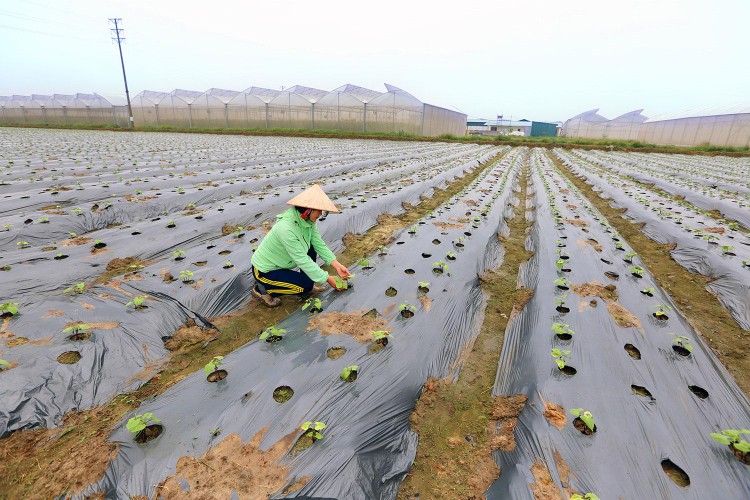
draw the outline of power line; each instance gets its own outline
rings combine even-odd
[[[126,39],[120,37],[120,32],[125,30],[118,27],[118,22],[123,21],[119,18],[109,18],[109,22],[114,24],[115,28],[110,30],[115,34],[115,38],[112,38],[113,41],[117,41],[121,63],[125,87],[129,118],[129,127],[133,127],[134,123],[131,104],[128,87],[124,63],[121,46],[121,42]]]

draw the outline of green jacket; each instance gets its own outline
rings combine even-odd
[[[316,223],[303,220],[296,208],[292,207],[279,215],[271,230],[265,237],[251,259],[251,263],[255,268],[264,273],[280,269],[292,269],[297,267],[316,283],[320,284],[325,283],[328,278],[328,273],[319,267],[307,254],[311,246],[327,265],[337,259],[321,238]]]

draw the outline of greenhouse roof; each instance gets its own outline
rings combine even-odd
[[[686,118],[690,118],[722,115],[745,114],[750,114],[750,103],[744,103],[727,106],[711,107],[685,111],[677,113],[668,113],[656,116],[647,120],[646,123],[658,121],[672,120]]]

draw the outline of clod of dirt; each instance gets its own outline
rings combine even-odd
[[[564,223],[581,227],[588,227],[589,223],[587,221],[580,219],[564,219]]]
[[[534,496],[535,500],[558,500],[564,497],[556,486],[551,477],[548,467],[543,464],[541,460],[537,460],[532,464],[531,471],[536,483],[529,483],[529,487],[530,487]]]
[[[492,412],[490,417],[491,425],[494,429],[494,436],[491,441],[491,450],[512,451],[515,447],[515,441],[513,433],[515,427],[517,423],[518,417],[524,408],[528,398],[524,395],[518,394],[514,396],[497,396],[494,401]]]
[[[335,311],[318,315],[313,318],[309,323],[307,330],[318,329],[323,336],[334,334],[345,334],[351,336],[361,343],[370,343],[373,339],[371,332],[377,331],[390,330],[387,326],[386,320],[380,317],[373,318],[366,316],[367,311],[361,310],[348,313],[343,313]]]
[[[335,346],[328,349],[327,350],[327,357],[332,360],[337,359],[344,355],[346,353],[346,349],[344,347],[340,346]]]
[[[266,451],[259,449],[266,427],[253,437],[248,443],[243,445],[242,439],[235,433],[228,436],[216,446],[210,449],[199,459],[187,456],[181,457],[177,464],[175,474],[160,483],[156,489],[155,496],[166,499],[179,499],[230,498],[235,491],[239,498],[264,499],[271,497],[290,482],[285,478],[288,470],[279,464],[279,460],[288,452],[295,438],[296,430],[283,438]],[[183,491],[183,482],[187,483],[189,490]]]
[[[107,271],[113,271],[120,270],[124,272],[130,269],[130,266],[143,265],[145,262],[135,257],[126,257],[121,259],[119,258],[115,258],[109,261],[106,268]]]
[[[634,327],[639,329],[643,328],[640,320],[621,305],[615,302],[608,302],[607,309],[613,319],[617,324],[619,326],[623,328]]]
[[[421,303],[425,312],[429,312],[431,308],[432,302],[432,300],[428,297],[424,295],[419,295],[418,299]]]
[[[668,459],[664,459],[661,463],[662,468],[666,475],[676,484],[681,487],[686,487],[690,485],[690,479],[686,472],[678,466]]]
[[[567,423],[567,419],[564,408],[560,405],[552,403],[545,402],[545,410],[543,414],[549,423],[561,430]]]
[[[181,348],[207,341],[216,334],[215,330],[208,328],[202,328],[198,327],[193,319],[188,319],[185,325],[179,328],[164,344],[166,348],[171,351],[176,351]]]
[[[75,238],[63,240],[59,243],[63,246],[76,246],[85,245],[93,242],[93,239],[80,236]]]

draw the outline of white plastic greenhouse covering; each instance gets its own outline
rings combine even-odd
[[[428,136],[437,136],[442,134],[465,135],[467,115],[454,111],[424,103],[409,93],[392,85],[385,84],[386,92],[380,92],[348,84],[329,91],[296,85],[282,91],[253,87],[240,91],[213,88],[203,92],[177,89],[169,93],[149,91],[141,91],[132,100],[133,117],[137,126],[169,126],[191,128],[241,128],[264,129],[340,130],[355,132],[400,132]],[[127,107],[114,106],[96,93],[87,100],[79,95],[63,97],[80,100],[79,104],[60,104],[50,96],[0,96],[1,122],[9,123],[113,123],[122,126],[127,125]],[[98,105],[93,105],[93,97],[99,98]],[[37,102],[47,102],[47,106],[42,108]],[[92,108],[99,108],[99,113],[92,113]]]
[[[711,145],[737,147],[750,147],[750,105],[738,105],[730,107],[710,108],[669,115],[663,115],[651,118],[647,118],[641,114],[642,110],[633,111],[611,120],[598,114],[598,109],[587,111],[567,120],[563,126],[562,135],[568,137],[578,137],[583,138],[635,140],[646,143],[683,146]]]

